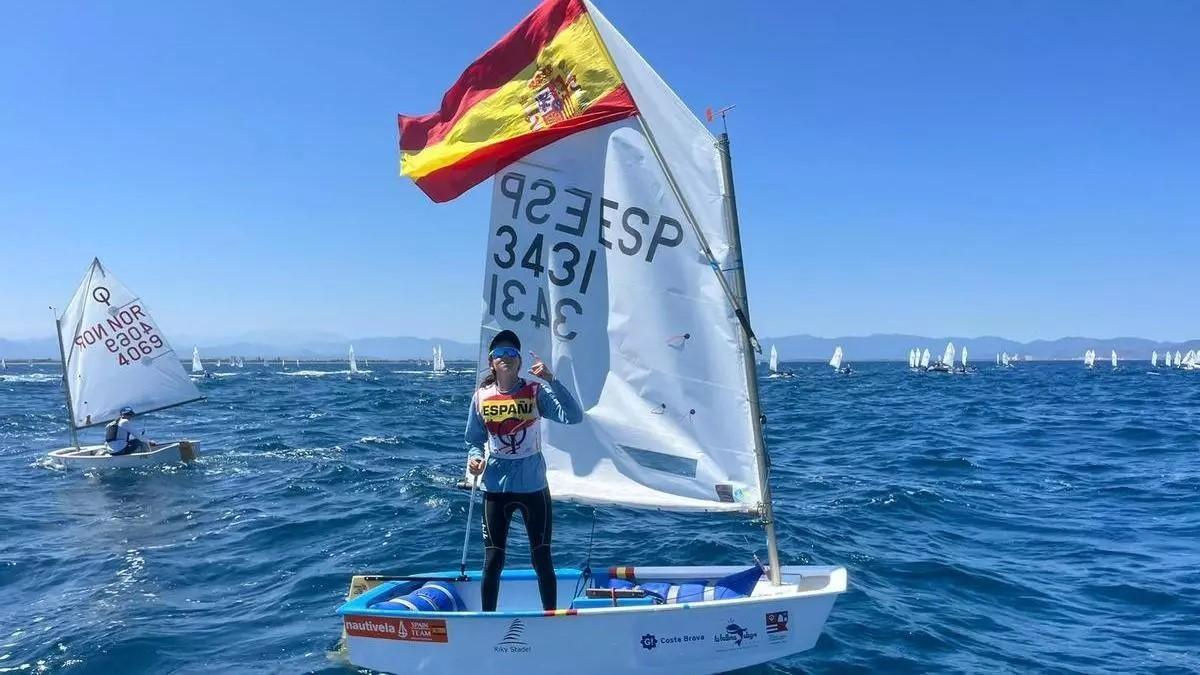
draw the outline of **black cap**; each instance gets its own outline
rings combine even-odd
[[[499,332],[493,337],[489,345],[489,352],[494,349],[499,345],[510,345],[519,350],[521,349],[521,342],[515,332],[506,329]]]

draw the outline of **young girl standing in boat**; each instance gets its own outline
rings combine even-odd
[[[522,364],[520,340],[513,331],[503,330],[494,337],[489,346],[490,371],[473,395],[464,438],[468,449],[468,470],[475,476],[482,476],[481,488],[484,492],[483,534],[485,553],[481,591],[483,611],[494,611],[497,604],[500,576],[504,566],[508,531],[513,514],[520,510],[530,542],[532,565],[537,575],[539,591],[544,611],[555,609],[557,590],[555,573],[551,555],[552,507],[546,476],[546,464],[541,451],[540,420],[544,418],[567,425],[582,421],[582,411],[573,397],[536,355],[529,373],[545,382],[530,382],[520,377]]]

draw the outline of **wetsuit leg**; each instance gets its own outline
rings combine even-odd
[[[544,610],[556,609],[557,589],[556,577],[551,555],[552,511],[549,488],[533,493],[485,493],[483,527],[485,552],[483,576],[481,587],[481,603],[483,611],[494,611],[497,607],[500,577],[505,563],[507,537],[513,514],[519,510],[522,514],[530,544],[532,563],[538,579],[539,594]]]
[[[524,507],[523,516],[530,543],[531,559],[538,580],[539,594],[545,611],[556,609],[557,589],[557,582],[551,554],[552,524],[552,504],[549,489],[545,488],[541,492],[521,494]]]
[[[515,505],[509,501],[507,493],[498,493],[486,492],[484,496],[483,535],[485,553],[481,586],[481,603],[483,611],[495,611],[498,599],[500,577],[505,563],[506,543],[510,522]]]

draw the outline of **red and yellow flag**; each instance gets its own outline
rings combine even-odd
[[[638,111],[581,0],[546,0],[509,33],[469,66],[445,95],[439,111],[421,116],[399,115],[401,174],[410,177],[435,203],[451,200],[519,158],[571,134],[632,116]]]

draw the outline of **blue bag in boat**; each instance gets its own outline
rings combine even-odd
[[[746,570],[732,574],[707,584],[694,583],[678,584],[663,582],[647,582],[636,586],[665,604],[674,604],[748,597],[763,574],[762,567],[756,566]],[[610,579],[609,588],[623,588],[634,587],[629,581],[618,579]]]
[[[461,611],[465,609],[465,605],[452,584],[447,582],[431,581],[411,592],[374,605],[375,609],[389,609],[428,612],[438,612]]]

